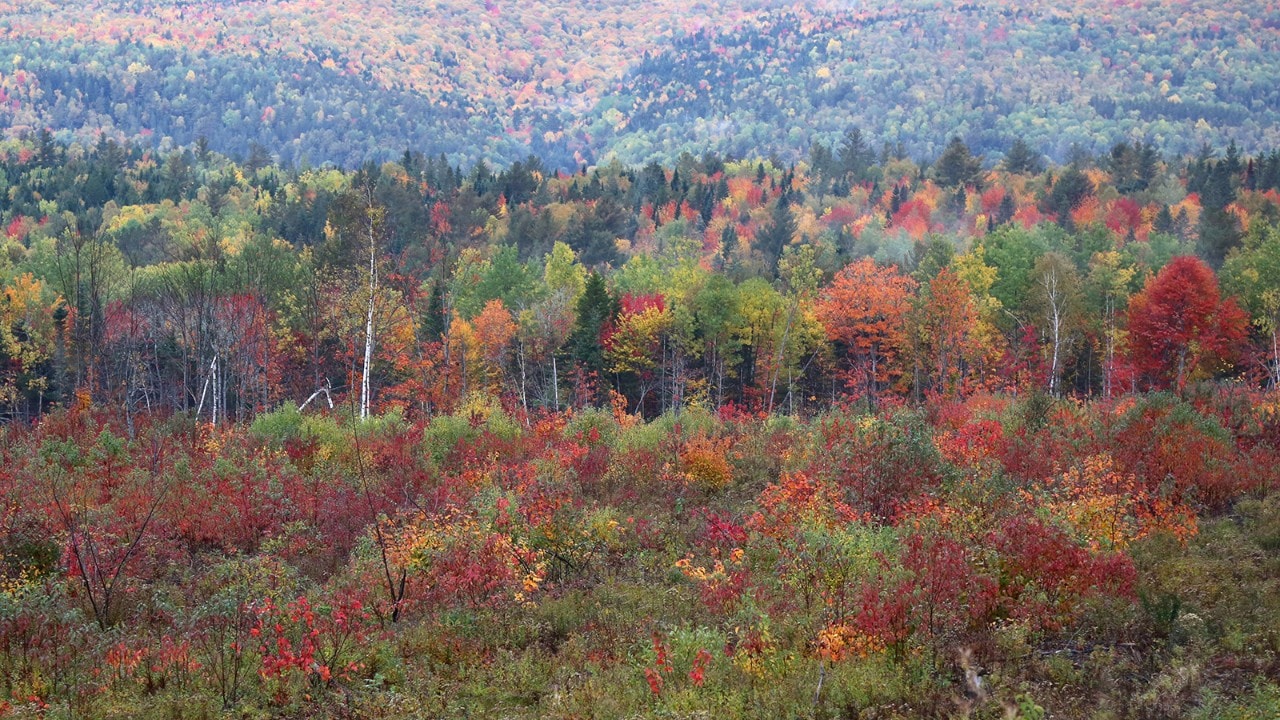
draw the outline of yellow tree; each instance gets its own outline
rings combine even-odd
[[[516,334],[517,326],[510,312],[500,300],[495,299],[488,302],[479,313],[469,321],[455,315],[449,329],[449,343],[454,350],[453,356],[458,360],[463,383],[462,392],[464,396],[474,392],[497,395],[501,392],[503,375],[512,341]]]
[[[51,363],[56,345],[55,314],[61,305],[61,298],[49,301],[44,285],[29,272],[15,278],[0,289],[0,402],[9,405],[13,414],[28,410],[33,401],[38,409],[44,403],[44,395],[50,388],[53,371]]]
[[[635,377],[638,383],[636,404],[637,410],[642,410],[648,394],[660,385],[661,381],[656,372],[662,359],[667,335],[671,328],[673,317],[662,295],[625,295],[621,301],[621,309],[614,327],[604,338],[605,362],[615,376],[628,375]]]

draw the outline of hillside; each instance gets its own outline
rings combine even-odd
[[[1120,139],[1151,141],[1164,154],[1186,154],[1206,143],[1258,151],[1279,145],[1280,93],[1270,79],[1280,75],[1280,9],[1248,0],[1130,3],[931,2],[785,5],[763,2],[611,2],[433,3],[430,11],[413,5],[364,0],[340,6],[293,0],[286,2],[0,3],[0,119],[9,135],[51,127],[61,139],[136,138],[167,147],[206,138],[213,148],[244,157],[255,142],[285,164],[334,162],[345,166],[399,157],[407,147],[467,165],[482,158],[504,164],[531,154],[564,168],[616,157],[627,163],[675,159],[682,151],[795,156],[816,139],[831,143],[852,126],[923,159],[942,151],[938,139],[960,134],[979,152],[997,151],[1019,136],[1055,159],[1065,159],[1073,145],[1098,153]]]

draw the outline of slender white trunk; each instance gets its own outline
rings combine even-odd
[[[323,394],[327,401],[329,409],[333,409],[333,403],[331,395],[327,387],[322,387],[313,392],[298,408],[299,412],[303,411],[315,398]]]
[[[370,378],[372,358],[374,346],[374,318],[376,283],[375,248],[371,217],[370,221],[369,270],[369,293],[366,323],[364,356],[362,372],[360,417],[363,421],[368,417],[370,398]]]
[[[1052,352],[1049,385],[1049,394],[1056,396],[1058,392],[1058,385],[1061,323],[1061,299],[1059,295],[1056,271],[1052,269],[1044,281],[1049,304],[1052,339]]]
[[[555,411],[559,411],[560,405],[558,387],[558,373],[557,362],[554,351],[551,353],[552,370],[553,402]]]
[[[374,343],[373,330],[373,301],[371,293],[368,309],[366,327],[366,339],[364,351],[361,386],[361,396],[360,419],[366,419],[369,413],[370,375],[372,356]]]
[[[214,403],[213,424],[217,424],[216,398],[217,390],[216,385],[217,359],[216,354],[210,365],[210,375],[207,376],[203,385],[197,408],[196,417],[198,418],[202,413],[206,397],[210,388],[211,381],[214,385]]]
[[[794,301],[788,313],[786,324],[781,341],[775,352],[773,374],[771,379],[768,406],[768,413],[772,413],[774,405],[776,389],[781,370],[781,366],[785,359],[785,354],[797,308]]]
[[[1280,388],[1280,339],[1278,339],[1278,331],[1274,328],[1272,332],[1273,356],[1272,379],[1273,389]]]
[[[528,423],[527,377],[526,373],[525,352],[523,340],[518,339],[517,344],[518,362],[520,373],[520,393],[521,405],[526,417],[526,423]]]
[[[1051,396],[1056,396],[1061,392],[1060,383],[1062,347],[1062,333],[1063,317],[1066,310],[1066,294],[1057,275],[1057,268],[1051,266],[1045,275],[1041,277],[1040,284],[1045,293],[1046,307],[1046,317],[1051,337],[1051,360],[1048,381],[1048,391]]]

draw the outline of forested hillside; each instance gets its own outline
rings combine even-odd
[[[1179,159],[1128,141],[1057,166],[1021,141],[1005,147],[994,167],[957,137],[926,167],[851,130],[793,165],[682,154],[674,163],[555,172],[533,158],[506,166],[461,166],[414,152],[354,171],[283,168],[259,153],[240,164],[202,146],[164,153],[143,144],[62,145],[48,132],[0,144],[4,207],[0,283],[0,716],[31,717],[972,717],[1273,718],[1280,704],[1280,596],[1277,592],[1280,314],[1280,153],[1242,153],[1235,145]]]
[[[1152,142],[1162,154],[1187,155],[1206,142],[1221,148],[1232,140],[1251,153],[1277,146],[1280,8],[1254,0],[1133,2],[873,2],[869,3],[687,2],[436,2],[426,6],[371,0],[334,5],[303,0],[280,2],[9,2],[0,3],[0,120],[10,136],[52,128],[61,141],[134,140],[169,150],[205,138],[211,147],[244,160],[253,141],[285,165],[337,163],[350,169],[367,160],[392,160],[409,147],[469,166],[480,158],[506,165],[532,153],[563,170],[616,158],[625,163],[672,162],[684,150],[748,157],[776,153],[788,163],[815,140],[834,144],[848,127],[858,126],[916,159],[932,159],[954,133],[994,159],[1016,138],[1065,163],[1073,146],[1099,154],[1119,140]]]

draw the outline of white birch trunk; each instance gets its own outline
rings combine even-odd
[[[1055,268],[1051,268],[1049,272],[1041,281],[1046,293],[1046,297],[1048,304],[1048,316],[1052,337],[1051,365],[1048,386],[1050,396],[1055,396],[1059,393],[1058,383],[1062,313],[1062,300]]]
[[[365,339],[361,386],[360,415],[361,420],[367,419],[369,413],[370,395],[370,378],[372,358],[374,346],[374,304],[376,288],[375,246],[373,234],[372,217],[370,217],[369,240],[369,295],[366,320]]]
[[[554,350],[551,355],[552,367],[553,402],[555,411],[558,412],[560,408],[559,394],[558,389],[558,374],[557,363]]]

